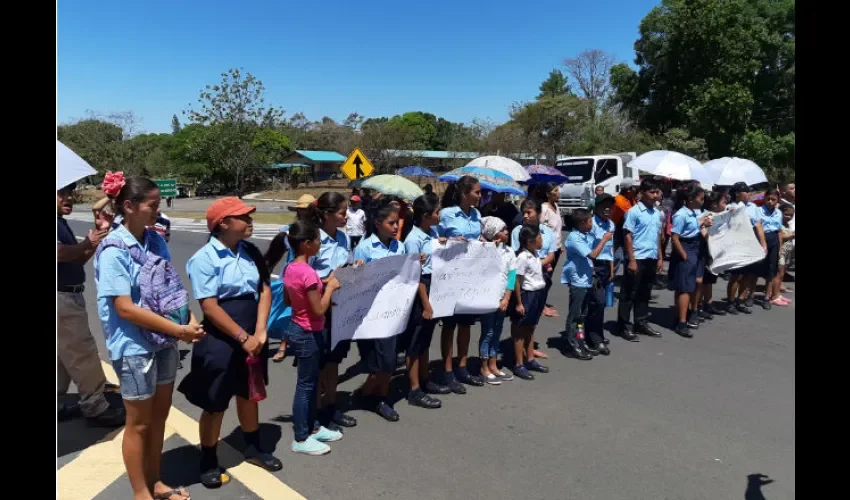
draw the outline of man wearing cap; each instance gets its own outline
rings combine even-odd
[[[760,262],[729,270],[730,276],[727,287],[727,312],[734,315],[739,313],[750,314],[753,303],[753,294],[758,277],[761,261]],[[745,207],[757,238],[762,247],[766,252],[767,246],[762,226],[760,208],[756,204],[749,201],[752,188],[743,182],[736,182],[732,188],[736,202],[726,206],[728,210]]]
[[[361,198],[357,195],[350,196],[350,203],[347,212],[347,218],[345,232],[348,236],[350,240],[350,249],[356,248],[364,234],[365,230],[366,213],[360,208],[361,202]]]
[[[79,409],[91,425],[102,427],[117,427],[125,424],[125,410],[121,408],[111,408],[104,395],[106,380],[94,339],[90,330],[83,293],[85,280],[84,264],[94,255],[97,245],[108,233],[107,229],[91,229],[83,240],[79,243],[64,216],[72,214],[74,183],[57,191],[57,391],[60,396],[66,393],[72,380],[77,387],[80,396]]]
[[[614,199],[614,205],[611,211],[611,220],[615,226],[613,242],[613,249],[615,256],[614,260],[615,272],[618,268],[623,260],[623,226],[626,214],[631,208],[637,204],[638,188],[634,180],[626,177],[620,184],[620,193]]]

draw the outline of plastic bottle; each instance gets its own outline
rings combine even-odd
[[[246,359],[246,363],[248,372],[249,398],[252,402],[258,402],[264,400],[266,397],[266,392],[264,380],[259,358],[254,356],[248,356]]]
[[[583,324],[581,322],[577,324],[577,332],[576,337],[579,342],[584,341],[585,337],[585,332]]]
[[[614,283],[612,279],[608,284],[606,288],[606,307],[614,307]]]

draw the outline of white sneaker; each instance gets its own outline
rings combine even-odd
[[[312,436],[307,438],[304,442],[293,441],[292,446],[292,452],[301,453],[316,456],[323,455],[329,453],[331,450],[329,446],[315,439]]]
[[[501,378],[491,373],[485,377],[483,377],[485,382],[488,384],[493,385],[501,385]]]

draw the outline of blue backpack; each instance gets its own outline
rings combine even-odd
[[[112,247],[118,248],[128,252],[133,260],[141,266],[141,270],[138,280],[141,297],[141,307],[181,325],[189,324],[189,298],[177,272],[171,263],[162,257],[142,250],[138,246],[128,247],[122,240],[115,238],[106,238],[97,248],[95,258],[97,260],[104,249]],[[172,336],[157,332],[141,329],[142,334],[148,342],[156,346],[173,345],[177,343],[178,339]],[[145,238],[162,238],[157,232],[152,230],[146,230]]]
[[[283,277],[286,267],[294,258],[294,253],[291,249],[287,252],[285,261],[279,279],[272,282],[270,286],[272,294],[272,301],[271,308],[267,325],[267,331],[270,338],[283,339],[287,328],[291,320],[291,307],[284,303],[284,288]]]

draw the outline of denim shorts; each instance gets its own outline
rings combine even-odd
[[[119,379],[120,390],[123,399],[132,401],[145,400],[153,397],[156,390],[156,386],[169,384],[175,382],[179,359],[179,352],[177,346],[173,345],[158,351],[146,354],[125,356],[121,359],[112,361],[114,369]]]

